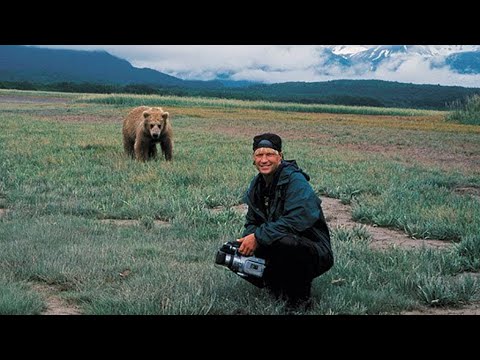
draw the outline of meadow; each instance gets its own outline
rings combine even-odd
[[[214,265],[215,252],[224,242],[239,238],[243,228],[242,196],[256,171],[251,162],[252,136],[262,132],[276,132],[283,138],[285,159],[296,159],[300,167],[311,176],[311,184],[322,199],[331,198],[350,206],[355,228],[330,226],[335,265],[329,272],[313,281],[314,307],[305,314],[330,315],[398,314],[429,309],[452,309],[479,304],[480,289],[480,126],[446,121],[448,112],[350,107],[336,107],[229,100],[150,96],[72,94],[0,90],[0,314],[44,314],[53,296],[81,314],[96,315],[284,315],[284,305],[223,267]],[[161,106],[171,114],[174,133],[174,160],[140,163],[124,156],[121,133],[122,120],[132,107],[143,104]],[[371,245],[375,242],[365,225],[399,230],[417,241],[436,240],[449,245],[441,248],[389,246],[380,250]]]

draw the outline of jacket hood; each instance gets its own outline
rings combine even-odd
[[[308,182],[310,180],[310,176],[301,169],[296,162],[296,160],[282,160],[281,166],[282,165],[280,177],[277,184],[279,185],[288,182],[289,177],[292,173],[296,172],[300,172],[305,178]]]

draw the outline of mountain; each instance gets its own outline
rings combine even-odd
[[[346,56],[352,55],[369,49],[369,47],[364,45],[335,45],[331,46],[327,46],[335,55]]]
[[[378,46],[372,48],[352,55],[351,58],[356,60],[369,61],[373,63],[379,62],[385,59],[396,56],[402,55],[429,56],[433,56],[432,50],[427,46],[420,46],[398,45],[384,45]]]
[[[458,73],[463,74],[480,74],[480,51],[467,51],[469,52],[455,53],[450,55],[446,57],[445,62],[451,69]]]
[[[343,57],[349,63],[344,63],[346,68],[362,65],[369,71],[375,71],[382,64],[388,63],[390,69],[394,70],[400,66],[405,62],[414,58],[429,61],[432,67],[448,66],[452,70],[459,73],[479,74],[480,70],[477,61],[480,51],[480,45],[380,45],[376,46],[354,45],[355,46],[347,45],[338,46],[328,46],[334,55]]]
[[[147,68],[142,69],[133,67],[128,61],[118,58],[104,51],[85,51],[49,49],[25,46],[3,45],[0,49],[0,81],[6,81],[17,82],[22,81],[46,83],[61,82],[83,82],[124,85],[129,84],[141,84],[161,86],[184,86],[189,85],[187,81]]]

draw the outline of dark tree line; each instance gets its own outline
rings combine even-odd
[[[186,86],[158,86],[147,84],[127,84],[129,85],[67,82],[44,83],[28,82],[0,82],[0,88],[11,89],[85,93],[112,93],[145,94],[184,96],[201,96],[230,99],[274,101],[281,102],[292,102],[308,104],[326,104],[383,107],[413,108],[447,110],[452,103],[462,101],[471,96],[480,95],[480,89],[451,86],[409,84],[374,80],[339,80],[319,83],[309,83],[299,82],[264,85],[254,85],[243,87],[227,87],[220,85],[207,88],[194,85]]]

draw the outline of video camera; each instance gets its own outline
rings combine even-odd
[[[261,288],[264,287],[263,274],[266,267],[266,263],[265,260],[254,256],[244,256],[239,253],[238,249],[241,243],[236,241],[229,241],[222,245],[222,246],[217,252],[215,260],[215,263],[226,267],[244,279],[256,286]]]

